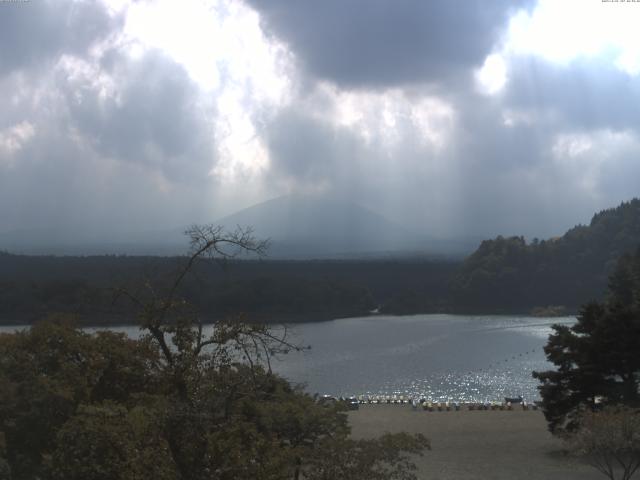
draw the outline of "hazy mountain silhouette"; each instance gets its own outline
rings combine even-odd
[[[215,222],[231,229],[240,226],[252,226],[257,237],[271,238],[270,256],[279,257],[315,257],[319,258],[383,254],[388,253],[444,253],[440,247],[433,251],[436,240],[419,234],[393,221],[358,204],[328,195],[290,195],[269,200],[242,210]]]
[[[479,239],[439,239],[420,234],[356,203],[333,196],[325,195],[293,195],[280,197],[246,208],[211,223],[223,225],[229,230],[234,230],[237,226],[252,227],[257,238],[271,240],[268,256],[272,258],[356,258],[390,256],[413,256],[450,255],[461,256],[472,252],[479,243]],[[183,233],[188,225],[182,227],[152,231],[93,233],[71,232],[64,229],[48,228],[23,229],[0,234],[0,248],[14,253],[72,255],[117,254],[142,255],[179,255],[187,252],[188,240]]]

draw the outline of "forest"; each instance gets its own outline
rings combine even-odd
[[[307,261],[233,260],[220,264],[208,259],[201,259],[194,270],[196,274],[184,283],[182,294],[197,306],[208,320],[241,311],[260,321],[288,322],[309,321],[367,314],[377,308],[390,313],[410,313],[414,311],[436,311],[444,307],[443,300],[447,294],[447,284],[457,265],[449,261]],[[143,283],[169,275],[181,265],[185,258],[168,257],[92,256],[86,257],[20,256],[0,253],[0,320],[5,323],[28,322],[44,314],[54,312],[72,313],[90,323],[131,323],[133,313],[126,302],[114,301],[114,287],[139,288]]]
[[[481,313],[556,314],[573,313],[585,302],[600,299],[618,259],[625,253],[633,252],[640,243],[640,199],[633,200],[595,214],[589,225],[578,225],[557,238],[527,241],[524,237],[501,237],[483,241],[477,250],[462,262],[446,259],[438,259],[300,260],[230,260],[221,263],[208,259],[199,259],[192,276],[182,286],[181,294],[200,309],[206,319],[211,321],[234,312],[243,312],[260,322],[289,322],[312,321],[368,314],[373,311],[390,314],[434,313]],[[70,313],[78,316],[83,323],[99,324],[132,323],[135,316],[130,304],[115,299],[114,291],[120,288],[137,289],[155,279],[169,276],[182,265],[185,257],[117,256],[26,256],[0,252],[0,323],[29,323],[47,313]]]
[[[569,312],[574,312],[579,305],[600,298],[607,285],[607,278],[615,269],[618,260],[623,254],[633,253],[640,243],[640,200],[634,199],[615,208],[604,210],[594,215],[589,225],[579,225],[566,232],[563,236],[546,240],[533,239],[529,244],[523,237],[498,238],[482,242],[477,250],[462,263],[451,285],[452,303],[471,311],[489,311],[493,313],[529,311],[537,307],[562,306]]]

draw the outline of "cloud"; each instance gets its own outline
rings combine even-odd
[[[552,3],[358,0],[350,2],[212,0],[208,2],[124,2],[116,8],[99,2],[79,0],[60,4],[49,2],[0,2],[0,173],[0,228],[9,229],[42,225],[61,226],[70,232],[120,232],[171,227],[198,221],[210,221],[261,200],[294,192],[323,191],[347,197],[406,225],[436,235],[556,235],[579,221],[588,221],[593,212],[637,195],[640,82],[628,63],[620,63],[631,52],[618,49],[632,34],[629,26],[605,48],[586,48],[561,36],[562,26],[582,34],[597,25],[595,14],[577,27],[567,8],[558,13]],[[559,53],[538,33],[553,32]],[[598,27],[598,38],[609,38],[605,28]]]
[[[481,64],[499,38],[510,14],[528,2],[500,1],[485,2],[479,1],[439,0],[435,1],[405,0],[394,2],[382,0],[359,0],[347,2],[338,0],[289,2],[284,0],[256,0],[249,3],[260,12],[264,27],[273,35],[284,41],[295,54],[302,68],[312,77],[327,80],[346,88],[385,88],[390,86],[457,81],[469,75],[469,69]]]
[[[637,26],[640,21],[640,10],[631,2],[613,2],[574,0],[567,0],[560,2],[552,0],[539,0],[535,9],[528,11],[520,11],[510,19],[508,32],[504,46],[507,51],[520,55],[533,55],[559,65],[567,65],[576,60],[605,59],[616,68],[630,75],[637,75],[640,71],[640,47],[637,40]]]
[[[56,229],[68,241],[82,241],[92,237],[109,239],[126,238],[126,234],[163,227],[168,229],[195,221],[212,220],[206,215],[212,211],[202,190],[190,182],[182,182],[158,169],[150,168],[143,163],[128,162],[104,155],[81,137],[68,130],[66,123],[54,124],[44,121],[38,125],[35,134],[10,157],[13,164],[10,168],[3,168],[0,177],[0,216],[4,230],[42,228]]]
[[[204,180],[216,161],[213,128],[216,111],[213,102],[207,101],[182,67],[156,50],[150,50],[134,60],[121,52],[107,52],[116,58],[111,60],[111,70],[100,69],[100,74],[105,76],[104,82],[96,82],[96,71],[89,65],[72,60],[61,65],[57,83],[69,112],[69,124],[102,155],[124,162],[137,163],[160,171],[171,181],[179,181],[187,179],[191,181]]]
[[[362,203],[416,229],[437,235],[464,235],[473,232],[480,235],[517,234],[542,237],[556,235],[576,223],[587,221],[595,210],[614,204],[633,194],[633,177],[619,176],[618,172],[635,172],[629,155],[636,150],[637,139],[631,131],[623,134],[581,125],[572,125],[556,115],[553,121],[529,111],[527,116],[504,99],[483,96],[471,91],[461,91],[444,98],[393,91],[382,93],[345,93],[335,89],[321,87],[313,95],[299,99],[272,122],[266,133],[273,181],[286,178],[285,186],[311,190],[315,187],[356,198]],[[418,120],[421,109],[428,128]],[[612,186],[619,182],[624,195]]]
[[[135,56],[122,34],[123,22],[108,22],[112,14],[99,4],[79,2],[54,12],[53,6],[45,3],[18,15],[17,3],[14,14],[24,22],[29,14],[38,15],[34,22],[43,21],[39,16],[50,14],[49,23],[54,26],[66,25],[74,31],[37,41],[20,31],[21,39],[30,42],[11,64],[0,76],[0,87],[11,94],[0,97],[0,215],[3,231],[18,228],[54,227],[65,231],[68,239],[82,233],[116,235],[164,224],[171,226],[205,220],[214,209],[207,205],[206,190],[212,182],[208,174],[218,159],[214,126],[216,119],[215,102],[203,92],[181,65],[160,51],[149,47]]]
[[[83,56],[97,42],[107,36],[122,23],[122,17],[112,14],[104,4],[98,1],[76,1],[60,2],[51,0],[20,2],[0,2],[0,74],[22,69],[35,67],[46,68],[63,53]]]
[[[356,185],[378,183],[380,177],[395,176],[433,166],[435,159],[449,141],[456,114],[448,103],[434,96],[409,96],[400,90],[383,92],[344,92],[326,85],[320,85],[314,92],[297,100],[279,113],[264,131],[271,162],[271,175],[290,178],[306,186],[315,182],[337,184],[354,189]]]
[[[54,3],[38,2],[38,8],[12,11],[16,20],[52,26],[32,38],[29,29],[2,30],[8,44],[20,51],[0,69],[0,89],[10,94],[0,96],[0,231],[24,228],[54,227],[65,232],[61,237],[74,238],[80,232],[91,235],[122,235],[132,231],[168,228],[209,221],[278,192],[266,192],[258,176],[266,166],[265,150],[256,130],[274,115],[273,108],[285,100],[287,79],[279,70],[286,67],[286,56],[278,46],[264,42],[256,14],[239,3],[222,1],[214,8],[176,9],[174,2],[124,4],[115,9],[98,2],[77,1],[55,11]],[[146,14],[178,29],[169,39],[194,42],[210,26],[208,41],[222,42],[213,52],[224,52],[224,58],[215,58],[205,42],[190,50],[188,42],[176,48],[165,48],[138,28]],[[191,28],[190,20],[199,15],[198,35],[180,35],[180,29]],[[219,82],[208,85],[206,72],[219,72]],[[199,70],[206,62],[214,66]],[[188,17],[178,17],[184,9]],[[258,52],[260,59],[250,60]]]
[[[34,134],[34,129],[33,125],[26,121],[20,123],[0,131],[0,153],[5,160],[8,161],[20,150],[21,150],[24,144],[27,143]]]
[[[640,83],[637,77],[631,76],[615,67],[611,62],[600,58],[577,60],[567,65],[559,65],[531,55],[511,59],[510,78],[505,93],[505,103],[516,110],[533,112],[547,121],[552,120],[569,128],[579,127],[588,129],[607,128],[619,129],[640,127],[640,111],[636,106],[640,101]]]

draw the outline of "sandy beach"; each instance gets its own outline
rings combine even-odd
[[[577,459],[564,454],[562,442],[552,437],[547,430],[543,414],[539,411],[524,411],[517,409],[510,411],[460,411],[440,412],[414,411],[409,405],[361,405],[360,409],[349,414],[354,436],[360,439],[379,435],[385,432],[397,432],[422,433],[431,440],[432,449],[417,461],[419,468],[418,478],[427,480],[481,480],[492,479],[587,480],[604,478],[596,470]]]

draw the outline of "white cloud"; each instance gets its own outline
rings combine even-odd
[[[505,108],[502,113],[503,125],[508,127],[512,127],[520,125],[526,125],[530,126],[534,124],[536,120],[532,112],[516,110],[509,108]]]
[[[557,159],[573,158],[581,156],[592,149],[593,145],[591,137],[586,134],[563,134],[557,136],[552,148],[552,152]]]
[[[564,133],[556,135],[553,143],[552,150],[554,157],[558,160],[564,160],[582,158],[587,158],[598,159],[598,163],[605,163],[615,157],[621,152],[626,151],[631,151],[639,146],[640,141],[634,133],[628,130],[617,131],[609,129],[603,129],[594,131],[571,133]]]
[[[159,0],[155,2],[136,2],[127,9],[123,43],[136,51],[147,48],[157,48],[183,66],[191,77],[205,90],[212,91],[223,88],[227,82],[251,89],[254,96],[267,101],[281,102],[289,87],[289,80],[286,75],[289,60],[287,51],[283,45],[265,37],[260,27],[258,14],[238,1],[228,0],[217,0],[213,1],[195,0],[180,2],[169,0]]]
[[[90,58],[85,59],[69,55],[63,55],[60,59],[55,67],[54,71],[65,77],[65,82],[75,86],[73,98],[75,102],[80,103],[84,102],[86,95],[96,95],[101,103],[112,98],[117,104],[121,102],[119,95],[119,87],[116,79],[102,68],[99,63],[100,57]]]
[[[423,142],[429,143],[437,149],[443,149],[452,139],[453,130],[455,123],[455,110],[451,105],[437,98],[431,97],[427,97],[421,99],[413,104],[411,108],[411,116],[413,123],[417,130],[418,136]]]
[[[264,146],[252,119],[252,111],[243,108],[243,100],[244,92],[238,88],[228,88],[217,99],[218,116],[215,126],[215,134],[218,145],[219,159],[209,174],[223,182],[242,182],[249,178],[259,176],[269,165],[268,152]]]
[[[392,156],[403,144],[416,142],[426,148],[436,150],[444,148],[451,139],[455,121],[455,111],[452,105],[444,99],[437,96],[418,92],[409,93],[401,89],[393,89],[378,91],[345,91],[327,83],[321,83],[311,96],[302,100],[298,107],[311,116],[336,127],[345,128],[361,139],[365,145],[378,145],[386,149]]]
[[[220,82],[217,60],[225,46],[220,36],[220,20],[215,9],[202,2],[197,1],[177,2],[169,0],[161,0],[154,2],[138,2],[131,5],[127,11],[124,32],[133,45],[159,49],[183,65],[194,80],[205,88],[216,88]]]
[[[565,64],[581,57],[603,57],[608,59],[619,68],[630,75],[638,75],[640,70],[640,5],[634,2],[604,2],[600,0],[541,0],[531,13],[521,11],[511,19],[504,47],[506,53],[519,55],[534,54],[556,63]]]
[[[11,164],[13,155],[22,149],[27,142],[34,136],[36,131],[33,124],[27,121],[22,122],[0,131],[0,151],[3,155],[0,155],[0,160],[4,159],[6,163]]]
[[[493,95],[499,92],[503,88],[507,81],[507,67],[504,59],[502,55],[494,53],[487,56],[482,67],[475,72],[475,77],[478,87],[482,93],[489,95]]]
[[[291,89],[291,58],[285,47],[273,39],[267,39],[261,29],[257,13],[240,2],[227,0],[177,2],[169,0],[161,0],[151,4],[141,2],[131,6],[127,12],[124,43],[129,45],[133,55],[152,47],[159,49],[183,66],[200,88],[214,99],[216,119],[210,135],[216,140],[219,158],[209,173],[217,180],[223,182],[245,181],[249,177],[258,175],[268,167],[268,154],[259,137],[257,121],[266,121],[265,116],[272,115],[290,101]]]
[[[619,193],[608,191],[611,185],[611,179],[614,178],[620,189],[624,191],[628,190],[628,182],[635,184],[637,166],[634,160],[640,150],[640,139],[632,132],[627,130],[619,131],[608,129],[583,132],[564,133],[556,135],[551,150],[557,172],[562,172],[562,177],[571,179],[593,195],[605,197],[612,194],[619,195]],[[624,196],[619,200],[625,200]]]

